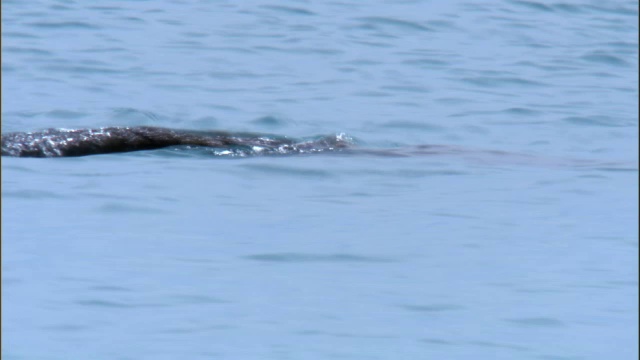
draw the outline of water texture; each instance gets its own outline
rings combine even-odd
[[[168,149],[68,158],[2,158],[2,359],[634,359],[638,357],[638,3],[633,1],[327,1],[153,1],[2,1],[2,133],[131,125],[180,129],[280,134],[299,139],[318,134],[349,134],[360,151],[309,156],[263,157],[210,156],[211,152]]]

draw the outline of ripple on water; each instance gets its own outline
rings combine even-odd
[[[356,19],[363,23],[364,28],[372,28],[376,29],[383,28],[390,28],[400,30],[411,31],[428,32],[433,30],[428,27],[417,22],[410,21],[387,17],[379,17],[373,16],[371,17],[361,17]]]
[[[439,132],[444,130],[444,126],[434,124],[423,121],[419,122],[413,121],[390,121],[388,122],[381,123],[378,127],[386,129],[392,129],[401,131],[405,131],[409,130],[412,131],[435,132]]]
[[[241,167],[260,172],[267,173],[271,175],[279,175],[297,177],[322,178],[332,178],[336,177],[336,174],[326,170],[295,167],[278,165],[262,164],[243,164]]]
[[[3,53],[8,53],[25,54],[41,56],[49,56],[53,53],[49,51],[36,48],[24,47],[11,46],[7,46],[2,48]]]
[[[160,115],[152,111],[132,108],[114,108],[112,112],[111,118],[119,121],[132,123],[136,124],[149,122],[150,121],[155,122],[163,120],[168,120],[168,118]]]
[[[430,313],[437,312],[452,311],[464,309],[464,307],[459,305],[453,304],[432,304],[428,305],[404,305],[400,307],[410,311]]]
[[[273,116],[264,116],[251,121],[251,123],[263,128],[272,129],[282,128],[288,124],[288,122],[284,119]]]
[[[479,77],[468,77],[460,79],[460,81],[476,86],[487,88],[495,88],[517,86],[525,86],[530,87],[547,86],[543,83],[538,81],[515,77],[489,76],[481,76]]]
[[[79,29],[83,30],[100,29],[101,27],[96,25],[85,22],[79,21],[73,21],[51,22],[47,22],[44,21],[40,22],[32,22],[27,25],[37,28],[41,28],[49,30],[65,30],[63,29],[79,30]]]
[[[80,300],[76,301],[76,304],[84,306],[93,307],[107,308],[114,309],[123,309],[139,307],[137,305],[121,302],[113,301],[98,299],[92,299],[90,300]]]
[[[627,67],[631,65],[628,62],[619,57],[609,54],[602,52],[594,52],[582,56],[581,58],[589,62],[599,63],[619,67]]]
[[[554,328],[563,327],[567,325],[558,319],[547,317],[528,317],[526,318],[522,318],[506,319],[506,321],[510,322],[515,325],[526,327],[539,327]]]
[[[608,116],[601,116],[596,115],[592,116],[576,116],[566,117],[561,120],[575,125],[586,126],[616,127],[627,127],[634,126],[633,121],[625,121],[625,119],[619,118],[615,118]]]
[[[285,6],[273,5],[264,5],[259,7],[261,7],[261,8],[275,11],[284,13],[288,15],[292,15],[296,16],[300,15],[307,16],[317,15],[315,13],[309,10],[302,8]]]
[[[222,304],[227,303],[230,301],[223,300],[212,296],[195,294],[183,294],[179,295],[172,295],[168,296],[169,299],[179,304],[184,305],[190,305],[213,304]]]
[[[108,203],[99,207],[98,211],[105,213],[121,214],[126,213],[151,214],[169,213],[169,211],[159,208],[147,207],[135,205],[131,205],[120,203]]]
[[[246,256],[243,258],[251,260],[267,262],[288,263],[386,263],[395,262],[392,259],[380,257],[375,257],[341,253],[335,254],[320,254],[298,253],[272,253],[268,254],[258,254]]]
[[[37,200],[44,199],[65,199],[69,197],[63,196],[50,191],[42,190],[17,190],[15,191],[3,191],[2,194],[3,197],[19,198],[24,199],[33,199]]]
[[[56,71],[67,73],[92,75],[96,74],[103,75],[107,75],[126,74],[127,71],[104,67],[93,66],[83,65],[48,65],[43,67],[47,70]]]
[[[86,117],[90,114],[83,112],[74,111],[70,110],[59,109],[46,112],[45,114],[50,117],[60,119],[77,119]]]

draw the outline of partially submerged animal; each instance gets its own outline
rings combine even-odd
[[[220,157],[241,157],[267,155],[285,155],[327,153],[356,154],[383,157],[429,156],[434,155],[444,156],[448,155],[478,163],[493,164],[513,164],[547,166],[629,169],[636,170],[638,165],[612,162],[603,162],[591,160],[561,159],[500,151],[471,149],[457,146],[441,145],[421,145],[399,148],[358,148],[352,138],[343,134],[298,139],[268,134],[235,132],[182,130],[157,127],[142,126],[138,127],[106,127],[94,129],[50,129],[32,132],[16,132],[1,134],[1,155],[16,157],[69,157],[160,149],[166,148],[200,150],[209,155]]]
[[[301,140],[276,135],[248,133],[237,133],[218,131],[202,131],[180,130],[157,127],[140,126],[142,127],[107,127],[95,129],[50,129],[33,132],[17,132],[1,134],[1,156],[26,157],[66,157],[161,149],[169,147],[200,147],[220,150],[218,155],[235,154],[240,156],[259,155],[310,153],[336,151],[350,147],[354,143],[344,135],[327,136]]]

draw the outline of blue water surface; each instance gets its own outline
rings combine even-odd
[[[2,131],[137,125],[277,133],[294,137],[347,133],[366,149],[410,149],[415,145],[440,144],[456,151],[398,157],[358,154],[227,159],[170,150],[52,159],[2,158],[2,359],[637,359],[638,353],[638,2],[634,1],[313,1],[2,1]]]

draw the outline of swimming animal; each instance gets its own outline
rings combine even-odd
[[[181,130],[158,127],[142,126],[138,127],[106,127],[94,129],[49,129],[33,132],[16,132],[1,134],[1,155],[17,157],[67,157],[160,149],[170,147],[204,148],[211,150],[214,155],[227,156],[276,155],[340,151],[353,145],[351,139],[344,135],[326,136],[300,140],[281,136],[251,133],[238,133],[218,131],[203,131]]]
[[[268,155],[290,155],[323,153],[364,155],[380,157],[449,156],[477,163],[496,164],[513,164],[586,168],[603,167],[615,169],[633,169],[637,172],[637,165],[615,162],[606,162],[587,160],[549,158],[501,151],[472,149],[448,145],[420,145],[396,148],[359,148],[349,136],[342,134],[298,139],[268,134],[234,132],[182,130],[158,127],[141,126],[137,127],[106,127],[94,129],[48,129],[40,131],[3,133],[1,137],[1,155],[16,157],[71,157],[168,148],[177,149],[190,149],[199,154],[221,157],[242,157]]]

